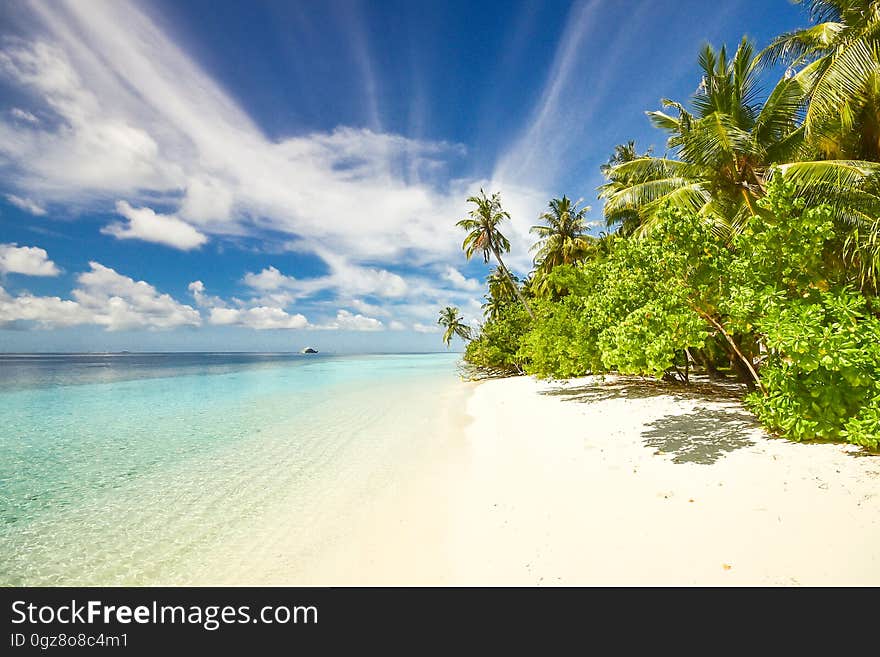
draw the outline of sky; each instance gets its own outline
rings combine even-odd
[[[651,127],[644,111],[660,108],[661,98],[688,99],[700,83],[696,56],[703,43],[736,45],[746,34],[761,48],[775,35],[808,23],[804,10],[783,0],[650,0],[385,2],[280,0],[6,1],[0,5],[0,352],[155,351],[292,351],[310,345],[328,353],[442,351],[438,309],[455,304],[469,323],[478,324],[487,264],[464,258],[457,221],[468,213],[467,197],[479,191],[498,192],[511,217],[509,267],[522,276],[531,268],[529,231],[550,199],[565,194],[592,207],[593,233],[601,231],[600,168],[616,145],[632,139],[662,155],[665,137]]]

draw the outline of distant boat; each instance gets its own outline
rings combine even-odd
[[[302,349],[301,353],[304,354],[317,354],[318,352],[319,351],[311,347],[307,347]]]

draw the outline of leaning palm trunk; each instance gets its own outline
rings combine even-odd
[[[501,270],[506,277],[514,293],[522,304],[532,320],[536,319],[533,312],[518,286],[503,262],[497,249],[493,244],[490,248]]]

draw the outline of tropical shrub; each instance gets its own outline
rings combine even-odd
[[[523,373],[522,358],[518,353],[522,337],[526,332],[529,322],[529,317],[525,308],[519,304],[509,304],[499,311],[494,318],[487,320],[476,337],[468,343],[464,355],[465,361],[474,367],[481,368],[493,373]]]
[[[844,271],[835,258],[839,237],[829,206],[808,207],[788,186],[773,181],[761,204],[762,214],[754,216],[735,242],[736,255],[729,270],[733,284],[727,307],[740,324],[753,326],[767,351],[760,372],[766,395],[754,394],[747,400],[760,419],[769,427],[795,440],[842,439],[872,448],[880,448],[880,423],[876,422],[880,394],[880,320],[871,305],[871,299],[849,285]]]

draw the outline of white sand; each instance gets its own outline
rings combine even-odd
[[[767,436],[737,402],[719,395],[668,394],[671,388],[621,379],[543,383],[523,377],[489,381],[474,386],[466,408],[472,419],[463,432],[456,431],[405,475],[396,477],[376,499],[365,500],[357,523],[296,583],[333,584],[601,585],[880,585],[880,457],[862,456],[852,446],[796,444]]]

